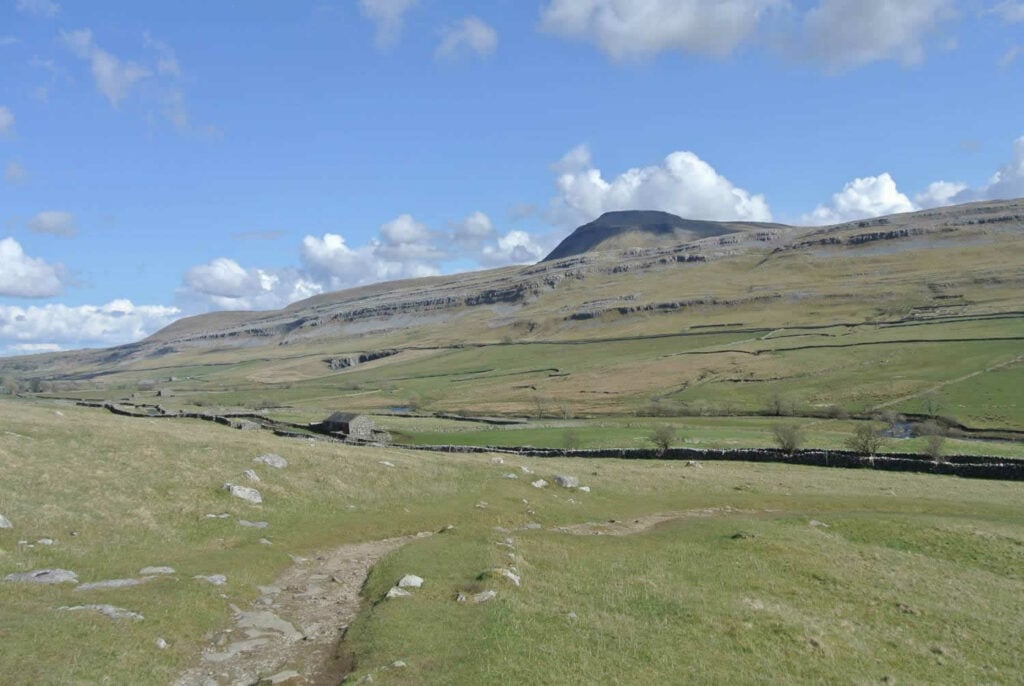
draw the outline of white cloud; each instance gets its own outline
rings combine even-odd
[[[15,117],[8,107],[4,106],[0,106],[0,134],[4,134],[7,133],[13,129],[15,122]]]
[[[732,183],[694,153],[686,151],[673,152],[659,165],[631,169],[610,180],[605,180],[600,170],[590,167],[590,157],[586,150],[578,148],[572,151],[555,166],[563,170],[557,180],[559,195],[553,200],[554,220],[560,223],[574,225],[592,220],[607,211],[641,209],[666,211],[690,219],[770,221],[772,216],[764,195],[753,195]],[[581,166],[574,170],[569,166],[573,161]]]
[[[453,26],[446,27],[442,32],[442,39],[436,51],[437,57],[453,57],[466,50],[482,55],[492,54],[496,50],[498,43],[498,34],[495,29],[477,17],[470,16],[463,19]]]
[[[103,305],[86,305],[73,307],[61,304],[24,307],[0,305],[0,342],[11,341],[6,347],[9,351],[16,346],[23,345],[69,348],[74,347],[115,345],[138,340],[169,324],[182,313],[178,308],[155,305],[134,305],[130,300],[118,299]]]
[[[45,353],[58,352],[65,349],[59,344],[51,343],[24,343],[6,346],[3,350],[2,354],[21,355],[27,355]]]
[[[360,6],[364,15],[376,24],[376,34],[375,41],[377,46],[382,49],[390,47],[396,44],[400,38],[404,16],[407,11],[417,4],[418,0],[360,0]]]
[[[925,57],[925,39],[946,21],[956,16],[954,0],[835,0],[821,0],[820,4],[805,15],[804,28],[812,55],[834,69],[850,68],[881,60],[897,60],[906,65],[920,63]]]
[[[185,301],[209,308],[238,310],[275,309],[322,292],[322,288],[293,269],[267,270],[256,268],[246,269],[230,258],[217,258],[206,264],[191,268],[184,276],[184,288],[179,291],[179,296]]]
[[[49,210],[40,212],[28,221],[28,227],[32,232],[68,237],[74,236],[78,231],[72,214],[64,211]]]
[[[16,5],[16,9],[20,12],[46,18],[51,18],[57,15],[60,11],[60,5],[50,0],[17,0]]]
[[[9,183],[15,184],[23,182],[27,179],[27,172],[23,166],[16,161],[11,160],[6,163],[4,169],[4,180]]]
[[[762,20],[771,10],[788,8],[788,0],[552,0],[541,10],[541,25],[544,30],[562,36],[590,41],[614,59],[649,56],[668,50],[723,56],[729,54],[753,34]]]
[[[133,62],[123,62],[116,57],[97,46],[93,40],[92,32],[88,29],[60,33],[64,42],[79,58],[90,62],[92,72],[97,88],[114,107],[118,106],[137,82],[152,75],[150,70]]]
[[[914,204],[918,207],[924,209],[949,205],[954,203],[957,195],[967,189],[967,185],[960,182],[937,181],[930,184],[925,191],[914,196]]]
[[[61,291],[63,269],[62,265],[52,265],[39,258],[32,258],[25,254],[20,244],[13,238],[0,239],[0,296],[35,298],[49,297],[57,294]]]
[[[455,224],[452,239],[457,244],[470,247],[475,246],[494,235],[495,231],[490,218],[482,212],[477,211],[465,217],[462,221]]]
[[[498,238],[496,245],[487,246],[481,251],[480,261],[484,264],[490,266],[500,266],[512,264],[534,263],[544,257],[546,251],[526,231],[514,230]]]
[[[388,233],[383,241],[375,239],[363,246],[352,249],[342,235],[326,233],[320,238],[308,235],[303,238],[300,254],[306,272],[310,278],[329,290],[393,279],[435,275],[441,272],[435,262],[442,254],[423,240],[425,228],[406,214],[381,227],[382,234]]]
[[[1013,23],[1024,21],[1024,3],[1019,0],[1003,0],[989,10],[991,12],[997,14],[1002,17],[1005,21]]]
[[[1024,135],[1014,140],[1011,160],[1000,168],[989,180],[987,184],[981,188],[964,190],[954,198],[954,202],[966,202],[979,200],[1000,199],[1011,199],[1024,196]]]
[[[855,179],[847,183],[841,191],[833,195],[830,203],[817,206],[811,213],[802,217],[801,221],[806,224],[820,225],[833,224],[890,214],[914,211],[919,208],[905,195],[899,191],[893,178],[888,172],[879,175]]]

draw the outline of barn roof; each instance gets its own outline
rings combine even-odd
[[[359,413],[343,412],[339,411],[332,414],[324,420],[324,422],[337,423],[349,423],[358,417],[363,416]]]

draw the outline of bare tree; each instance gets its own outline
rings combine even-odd
[[[845,441],[845,446],[850,450],[857,453],[870,456],[875,454],[880,450],[882,443],[881,437],[870,424],[859,424],[855,429],[853,434]]]
[[[663,424],[655,427],[652,431],[649,439],[656,447],[659,456],[664,456],[677,438],[677,433],[675,428],[671,425]]]
[[[804,439],[803,430],[798,424],[792,423],[786,424],[775,424],[772,428],[772,433],[775,441],[779,448],[788,454],[792,454],[802,446]]]

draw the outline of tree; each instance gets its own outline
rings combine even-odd
[[[572,427],[565,430],[563,437],[563,448],[568,451],[575,450],[580,447],[580,437],[578,431]]]
[[[882,443],[881,437],[870,424],[860,424],[854,429],[854,433],[845,441],[845,446],[850,450],[857,453],[865,455],[875,455],[881,447]]]
[[[17,394],[20,389],[20,385],[17,379],[11,376],[5,376],[0,384],[0,389],[9,394],[13,395]]]
[[[649,438],[656,448],[659,456],[664,456],[667,452],[677,437],[676,429],[670,425],[665,424],[656,426],[653,430]]]
[[[792,423],[787,424],[777,424],[772,427],[772,431],[774,439],[779,448],[787,454],[791,454],[797,450],[803,443],[804,438],[802,429],[798,424]]]
[[[942,405],[940,400],[934,392],[932,392],[925,395],[922,400],[922,406],[925,414],[929,417],[934,419],[942,409]]]
[[[942,434],[934,433],[927,436],[925,444],[925,452],[933,461],[938,462],[940,461],[944,450],[945,438]]]

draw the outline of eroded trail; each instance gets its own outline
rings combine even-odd
[[[300,558],[270,586],[260,587],[261,597],[248,609],[236,608],[233,624],[210,638],[192,666],[174,682],[174,686],[249,686],[259,683],[260,679],[292,671],[297,673],[294,683],[336,685],[352,666],[346,656],[337,654],[338,644],[348,626],[358,614],[361,604],[360,591],[372,566],[386,554],[414,540],[431,535],[426,533],[341,546],[304,559]]]

